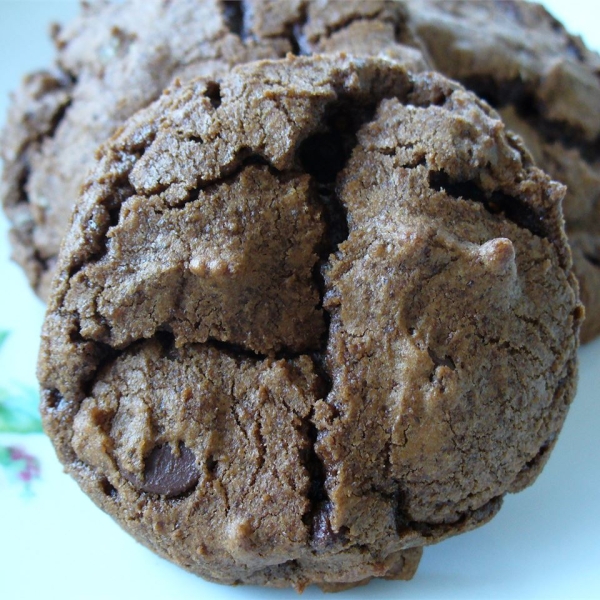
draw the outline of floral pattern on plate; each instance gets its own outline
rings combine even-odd
[[[36,391],[32,388],[14,385],[6,388],[3,382],[0,386],[0,433],[9,433],[26,434],[43,432],[38,407],[38,396]],[[40,465],[39,460],[20,445],[5,445],[0,442],[0,467],[8,473],[9,480],[23,485],[26,492],[30,494],[32,482],[40,477]],[[9,334],[7,331],[0,331],[0,351]]]

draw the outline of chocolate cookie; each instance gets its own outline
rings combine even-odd
[[[85,176],[94,159],[94,152],[128,117],[157,98],[165,87],[175,78],[186,80],[194,76],[220,77],[234,65],[256,59],[284,57],[287,52],[300,52],[294,32],[300,27],[308,33],[302,44],[303,52],[350,50],[356,55],[384,54],[420,68],[425,64],[419,52],[397,43],[394,29],[400,7],[388,2],[344,2],[309,5],[301,2],[275,3],[204,0],[180,0],[173,2],[158,0],[131,0],[124,2],[85,2],[81,16],[63,30],[55,29],[54,37],[57,55],[55,69],[29,75],[13,100],[0,148],[5,163],[1,196],[5,211],[12,224],[13,257],[25,270],[33,287],[45,299],[61,240],[68,226],[71,210]]]
[[[206,79],[172,86],[159,100],[131,118],[99,152],[62,247],[45,322],[39,366],[44,424],[67,470],[93,500],[142,543],[197,574],[217,582],[338,589],[376,577],[407,578],[414,572],[421,547],[485,523],[499,510],[503,495],[528,485],[540,471],[556,439],[574,392],[579,329],[582,315],[559,206],[565,189],[537,169],[519,139],[508,132],[496,113],[460,86],[434,73],[415,75],[393,61],[336,56],[258,62],[237,67],[219,82]]]
[[[477,3],[460,0],[416,0],[405,3],[410,13],[409,21],[415,35],[424,45],[435,68],[461,82],[497,108],[508,126],[524,138],[537,163],[554,178],[567,185],[564,212],[577,275],[580,281],[582,299],[586,307],[586,318],[582,330],[582,341],[588,341],[600,333],[600,56],[586,48],[581,39],[568,34],[564,27],[541,6],[533,3],[501,0]]]
[[[12,223],[13,257],[24,267],[34,288],[45,298],[61,239],[67,227],[71,209],[98,144],[106,139],[136,110],[150,103],[172,79],[204,75],[220,78],[232,65],[260,58],[343,50],[359,56],[382,54],[422,70],[426,63],[419,51],[425,49],[431,66],[471,88],[500,110],[507,123],[525,138],[538,164],[568,188],[564,209],[583,300],[588,310],[582,336],[587,341],[600,332],[600,168],[597,116],[600,112],[599,57],[571,35],[540,6],[524,2],[408,2],[347,0],[314,2],[304,0],[184,1],[169,4],[153,0],[143,3],[132,1],[117,4],[85,3],[83,15],[64,31],[56,31],[57,70],[30,75],[13,101],[2,149],[5,162],[3,204]]]

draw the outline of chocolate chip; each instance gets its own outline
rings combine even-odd
[[[320,504],[313,516],[312,529],[312,545],[316,548],[321,550],[332,547],[337,544],[344,544],[347,538],[347,528],[343,527],[338,532],[334,531],[331,525],[330,516],[332,508],[332,503],[327,501]]]
[[[182,444],[179,445],[179,455],[174,455],[169,444],[165,444],[154,448],[145,461],[144,482],[132,480],[135,486],[144,491],[170,497],[178,496],[192,489],[197,483],[200,477],[200,472],[196,464],[196,458],[193,452]]]

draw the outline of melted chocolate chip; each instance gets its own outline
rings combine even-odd
[[[200,472],[196,464],[196,458],[192,451],[180,443],[178,456],[173,453],[169,444],[165,444],[154,448],[145,461],[144,481],[131,480],[134,485],[143,491],[162,495],[169,498],[183,494],[193,488],[197,483],[200,477]]]
[[[347,528],[343,527],[337,532],[333,530],[330,519],[330,515],[332,510],[332,503],[327,501],[319,504],[313,517],[312,528],[312,543],[315,548],[321,550],[329,548],[337,544],[344,544],[347,538]]]

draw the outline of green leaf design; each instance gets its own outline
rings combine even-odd
[[[15,390],[8,390],[4,388],[0,388],[0,433],[37,433],[42,431],[41,421],[38,409],[39,400],[37,392],[31,388],[21,387]],[[0,350],[10,332],[0,330]]]
[[[4,446],[0,446],[0,466],[6,467],[10,465],[12,461],[11,462],[10,450],[9,448]]]
[[[0,433],[38,433],[42,431],[41,421],[38,409],[38,395],[34,390],[27,388],[23,388],[16,393],[11,394],[6,390],[0,388]]]

